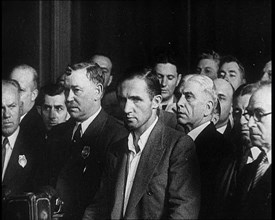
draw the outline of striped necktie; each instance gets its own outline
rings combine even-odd
[[[266,167],[268,164],[267,156],[265,152],[261,152],[258,159],[259,162],[256,173],[253,183],[253,188],[254,188],[260,179],[263,175],[266,169]]]
[[[6,137],[5,137],[2,144],[2,173],[3,171],[4,164],[6,152],[6,146],[9,142],[8,138]]]

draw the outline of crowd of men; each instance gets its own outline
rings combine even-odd
[[[56,81],[39,88],[38,72],[32,67],[24,63],[13,68],[8,79],[2,79],[2,207],[4,211],[2,217],[9,219],[3,200],[23,192],[43,192],[50,196],[59,197],[64,203],[62,210],[64,220],[119,219],[271,219],[271,153],[272,143],[271,118],[272,114],[271,97],[271,60],[264,67],[259,81],[247,84],[246,79],[247,73],[239,60],[232,56],[220,56],[217,52],[203,53],[199,57],[195,73],[183,74],[173,53],[166,51],[156,56],[152,65],[129,67],[117,80],[114,92],[108,89],[114,78],[111,59],[105,55],[96,54],[85,61],[68,66]]]

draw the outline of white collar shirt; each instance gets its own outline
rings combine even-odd
[[[128,139],[128,147],[129,151],[128,156],[128,172],[125,190],[124,199],[123,216],[125,213],[128,202],[131,190],[134,180],[136,172],[139,162],[141,155],[146,144],[150,134],[156,124],[158,120],[158,116],[153,123],[150,126],[140,137],[138,141],[138,145],[140,150],[137,154],[134,144],[134,140],[133,135],[132,133],[129,134]]]
[[[3,181],[5,173],[6,170],[12,153],[17,137],[19,133],[20,128],[18,125],[18,127],[13,134],[6,138],[8,138],[8,144],[6,144],[6,149],[5,158],[2,174],[2,181]],[[2,144],[3,142],[5,137],[2,136]]]
[[[77,122],[73,130],[72,136],[71,139],[73,139],[74,134],[77,129],[79,124],[81,124],[81,136],[83,135],[88,127],[97,116],[100,112],[102,108],[101,105],[97,112],[84,121],[82,122]]]
[[[189,133],[188,131],[188,136],[190,136],[194,142],[195,140],[200,133],[212,122],[209,121],[207,122],[206,122],[190,131]]]
[[[227,124],[221,127],[216,129],[219,133],[224,134],[225,131],[227,127]]]

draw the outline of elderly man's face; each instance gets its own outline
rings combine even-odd
[[[164,102],[165,101],[169,100],[173,96],[175,89],[178,84],[180,80],[180,76],[177,72],[177,67],[174,65],[169,63],[163,64],[164,63],[160,63],[155,66],[155,70],[157,73],[159,81],[161,85],[161,94]]]
[[[199,74],[205,75],[212,79],[213,80],[217,78],[218,66],[217,62],[211,59],[201,59],[198,64],[196,69],[196,73]]]
[[[244,117],[243,113],[244,114],[249,103],[249,100],[251,96],[251,94],[245,94],[247,95],[239,96],[237,97],[233,104],[233,111],[234,125],[241,134],[242,139],[247,143],[251,142],[250,141],[249,131],[248,124],[248,120]]]
[[[185,81],[183,88],[180,92],[182,94],[177,103],[177,114],[178,122],[183,125],[189,124],[194,128],[200,125],[201,122],[204,116],[204,113],[206,109],[207,102],[208,100],[199,83],[192,81],[187,81],[186,83]]]
[[[61,123],[66,121],[67,113],[67,109],[65,103],[65,97],[64,93],[59,94],[54,96],[51,96],[46,94],[44,98],[44,102],[42,106],[42,117],[47,130],[49,130],[54,126]]]
[[[270,150],[271,146],[271,139],[272,135],[271,128],[271,114],[267,114],[267,113],[271,113],[272,111],[271,100],[271,87],[265,87],[258,90],[251,96],[247,110],[250,114],[257,113],[255,114],[261,115],[266,114],[268,115],[261,117],[260,116],[259,121],[258,121],[253,118],[253,116],[249,118],[248,126],[250,130],[250,135],[251,141],[253,146],[256,146],[266,151],[267,152]]]
[[[67,109],[71,117],[80,122],[84,121],[94,114],[99,107],[95,104],[101,99],[102,93],[102,84],[97,84],[87,78],[86,73],[86,69],[79,69],[81,70],[72,71],[70,75],[65,75],[65,84],[64,82],[65,89],[66,103]]]
[[[20,98],[16,88],[14,86],[10,85],[3,85],[2,90],[2,135],[6,137],[7,137],[13,134],[18,127],[19,126],[21,109],[20,104]]]
[[[245,83],[245,81],[238,65],[236,62],[230,62],[228,63],[224,63],[221,67],[218,74],[218,78],[222,78],[226,80],[231,83],[235,90],[236,91],[239,86]]]
[[[23,114],[26,114],[31,108],[34,104],[36,98],[38,94],[38,93],[37,89],[34,88],[33,75],[29,70],[20,69],[16,69],[11,73],[11,77],[9,78],[16,80],[20,85],[21,91],[20,93],[21,99],[23,106]]]

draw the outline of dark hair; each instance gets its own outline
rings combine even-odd
[[[220,61],[219,69],[218,74],[220,71],[220,69],[224,63],[228,63],[233,62],[237,63],[237,65],[238,65],[243,78],[245,78],[245,70],[243,64],[235,57],[231,55],[225,55],[227,56],[223,56]]]
[[[146,82],[147,86],[147,90],[151,99],[155,96],[157,95],[161,95],[161,88],[156,72],[150,68],[149,68],[138,66],[134,67],[132,67],[127,69],[123,75],[120,78],[119,77],[117,89],[124,81],[129,80],[136,78],[142,79]]]
[[[213,60],[217,63],[218,67],[220,62],[221,57],[218,53],[213,50],[209,51],[205,51],[200,54],[199,54],[198,58],[198,62],[203,59],[209,59]]]
[[[93,83],[98,83],[102,84],[103,87],[105,78],[104,74],[102,70],[98,64],[93,62],[81,62],[79,63],[67,66],[65,73],[67,76],[71,75],[72,71],[80,70],[82,69],[86,69],[86,75],[89,80],[95,82]]]
[[[233,96],[233,100],[234,100],[240,96],[245,96],[243,95],[251,94],[259,88],[259,83],[257,82],[258,83],[245,84],[241,85],[234,93]]]
[[[62,94],[65,90],[64,86],[60,84],[56,83],[56,84],[51,83],[42,87],[38,96],[36,100],[36,104],[41,106],[42,105],[44,104],[45,99],[45,95],[54,96]]]

